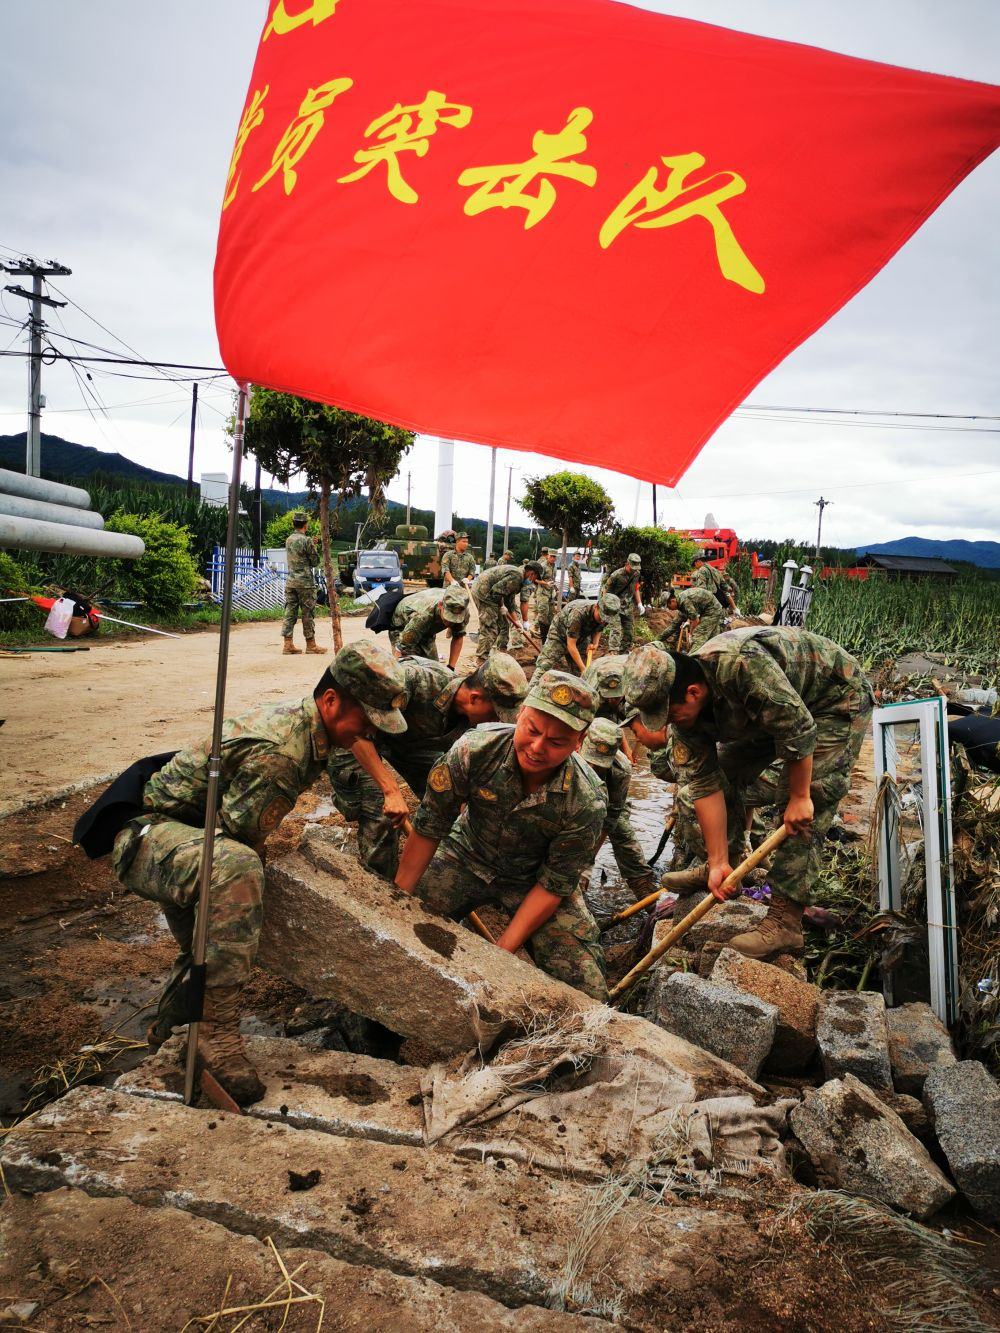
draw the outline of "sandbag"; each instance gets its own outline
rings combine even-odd
[[[383,593],[365,621],[366,628],[376,633],[380,633],[386,631],[390,628],[393,615],[398,604],[406,595],[405,591],[393,591]]]

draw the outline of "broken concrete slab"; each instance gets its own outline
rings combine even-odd
[[[1000,1087],[980,1061],[961,1061],[948,1065],[940,1065],[930,1071],[924,1084],[923,1099],[937,1138],[960,1190],[981,1215],[995,1222],[1000,1221]]]
[[[829,991],[823,993],[817,1021],[817,1041],[826,1078],[831,1080],[850,1073],[871,1088],[891,1091],[893,1086],[889,1056],[885,1000],[880,993],[865,991],[857,992]]]
[[[699,950],[707,943],[725,944],[737,935],[753,929],[764,919],[767,910],[766,906],[748,897],[738,897],[717,906],[691,928],[683,938],[683,946],[693,951]],[[699,894],[692,906],[703,898],[705,894]],[[675,921],[682,919],[675,915]]]
[[[482,1293],[509,1306],[542,1305],[566,1285],[570,1248],[574,1248],[573,1283],[591,1289],[595,1301],[616,1302],[624,1320],[655,1328],[708,1283],[726,1289],[733,1265],[758,1255],[762,1244],[740,1216],[703,1208],[628,1199],[598,1233],[593,1248],[579,1244],[594,1205],[593,1192],[515,1164],[462,1161],[428,1150],[349,1139],[87,1087],[75,1089],[2,1138],[0,1157],[10,1188],[40,1193],[69,1183],[93,1196],[120,1196],[151,1207],[174,1207],[258,1239],[269,1235],[279,1247],[303,1246],[352,1264],[366,1265]]]
[[[44,1328],[52,1333],[108,1324],[146,1331],[181,1329],[191,1320],[227,1308],[252,1305],[269,1295],[281,1301],[286,1289],[274,1252],[260,1241],[172,1207],[144,1207],[125,1198],[93,1198],[79,1190],[62,1188],[43,1195],[10,1197],[0,1212],[0,1290],[18,1293],[25,1304],[44,1311]],[[342,1329],[376,1329],[399,1333],[482,1333],[482,1329],[531,1330],[541,1333],[608,1328],[604,1321],[549,1311],[533,1304],[511,1309],[477,1292],[455,1290],[425,1278],[399,1275],[381,1268],[343,1262],[316,1249],[279,1247],[281,1260],[306,1291],[325,1301],[325,1324]],[[321,1308],[317,1302],[289,1307],[287,1330],[316,1329]],[[98,1272],[101,1282],[84,1280]]]
[[[343,854],[321,828],[308,829],[297,852],[268,864],[259,962],[317,996],[329,998],[447,1056],[481,1045],[488,1048],[502,1029],[526,1029],[547,1015],[588,1012],[602,1005],[459,926],[427,911],[419,901],[396,891]],[[764,1095],[741,1071],[693,1045],[638,1018],[607,1009],[605,1054],[644,1062],[658,1070],[664,1087],[664,1105],[678,1105],[728,1093]]]
[[[768,1069],[777,1072],[795,1072],[808,1064],[816,1050],[816,1030],[820,993],[818,988],[771,964],[748,958],[729,948],[723,948],[711,972],[711,981],[733,986],[776,1007],[778,1011],[778,1021],[773,1046],[767,1061]]]
[[[948,1030],[927,1003],[912,1002],[887,1010],[889,1050],[892,1078],[895,1090],[919,1098],[926,1078],[931,1069],[954,1064],[956,1058]]]
[[[877,1200],[921,1220],[929,1218],[954,1197],[955,1191],[921,1144],[908,1130],[898,1115],[884,1105],[877,1094],[850,1073],[805,1093],[802,1103],[790,1110],[790,1126],[810,1157],[822,1184]]]
[[[655,977],[650,987],[647,1015],[656,1024],[708,1050],[740,1068],[754,1079],[771,1049],[778,1022],[778,1007],[726,984],[706,980],[692,973],[673,972],[660,984]]]

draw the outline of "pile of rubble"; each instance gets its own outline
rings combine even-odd
[[[322,828],[313,828],[297,849],[269,864],[261,961],[272,970],[405,1038],[399,1062],[327,1048],[324,1028],[299,1037],[249,1037],[249,1051],[267,1090],[242,1117],[182,1104],[178,1039],[107,1088],[76,1088],[0,1138],[0,1164],[11,1198],[0,1214],[0,1284],[17,1296],[13,1315],[46,1328],[72,1328],[70,1291],[102,1296],[91,1270],[109,1287],[109,1253],[121,1253],[123,1275],[113,1294],[133,1327],[173,1327],[165,1311],[234,1308],[272,1289],[299,1302],[287,1327],[315,1328],[317,1293],[337,1306],[337,1327],[554,1329],[616,1323],[655,1329],[696,1320],[705,1327],[766,1326],[790,1314],[815,1327],[862,1327],[816,1314],[836,1300],[837,1266],[825,1271],[811,1243],[798,1262],[809,1278],[808,1308],[773,1283],[775,1226],[786,1243],[796,1226],[780,1210],[810,1191],[793,1179],[790,1162],[810,1160],[818,1183],[856,1192],[922,1220],[953,1199],[955,1188],[929,1150],[932,1128],[957,1187],[985,1217],[1000,1217],[1000,1092],[980,1065],[956,1062],[946,1034],[922,1005],[886,1013],[877,995],[824,995],[792,972],[717,949],[708,974],[661,971],[650,990],[650,1022],[597,1004],[369,876]],[[747,915],[740,904],[718,913],[724,925]],[[170,1254],[175,1281],[152,1280]]]

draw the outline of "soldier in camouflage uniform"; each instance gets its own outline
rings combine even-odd
[[[454,548],[446,551],[441,560],[441,569],[445,587],[456,584],[469,588],[476,574],[476,563],[474,555],[468,550],[469,540],[467,532],[456,533]]]
[[[592,864],[608,804],[603,785],[576,752],[594,713],[595,697],[578,678],[557,671],[535,674],[516,725],[481,726],[463,736],[429,773],[427,788],[401,859],[396,885],[407,892],[415,892],[434,909],[457,918],[487,902],[500,903],[514,917],[496,943],[512,953],[528,942],[538,967],[601,1001],[608,997],[598,928],[578,888],[580,877]]]
[[[624,700],[623,671],[628,654],[615,654],[595,659],[585,671],[582,680],[598,695],[597,717],[607,718],[622,724],[627,711]]]
[[[682,622],[687,622],[690,638],[688,651],[694,652],[712,638],[725,630],[725,620],[723,610],[714,594],[699,586],[673,590],[667,604],[669,610],[678,612]],[[677,633],[672,625],[660,634],[660,640],[673,649],[677,642]]]
[[[494,647],[502,649],[506,646],[509,627],[513,624],[519,629],[526,629],[525,623],[527,603],[533,587],[543,575],[543,568],[539,562],[530,561],[523,568],[500,564],[478,576],[472,585],[471,594],[479,615],[479,635],[477,649],[477,661],[483,661]],[[520,598],[519,619],[516,599]]]
[[[405,698],[403,669],[388,653],[366,642],[342,648],[311,696],[291,704],[265,704],[224,723],[217,831],[213,851],[204,1020],[199,1028],[199,1053],[204,1063],[237,1102],[249,1105],[264,1092],[246,1056],[239,1035],[239,997],[257,951],[262,912],[265,842],[324,769],[335,746],[346,748],[373,732],[401,733],[407,725],[398,708]],[[173,1027],[189,1021],[186,976],[191,964],[211,742],[176,753],[145,785],[142,814],[125,825],[114,844],[112,865],[123,886],[160,904],[181,952],[148,1035],[151,1046],[161,1045]]]
[[[422,589],[401,599],[394,610],[389,631],[390,642],[398,659],[412,656],[438,660],[437,635],[443,630],[447,631],[450,646],[448,666],[454,669],[461,655],[470,615],[470,595],[464,587],[454,585],[443,589]]]
[[[633,764],[621,750],[622,729],[615,721],[597,716],[589,728],[581,750],[582,757],[595,771],[607,789],[608,805],[602,832],[602,842],[606,837],[610,842],[619,870],[637,901],[653,891],[653,872],[643,852],[628,816],[628,800]]]
[[[613,620],[619,614],[620,604],[618,598],[609,593],[600,604],[584,599],[569,603],[554,619],[545,642],[536,662],[536,671],[555,669],[582,675],[586,668],[586,656],[589,646],[598,642],[604,624]]]
[[[628,652],[634,643],[632,606],[641,607],[639,586],[641,573],[641,560],[638,554],[630,552],[624,565],[605,576],[601,586],[600,601],[612,593],[620,599],[620,612],[616,619],[608,618],[608,649],[610,653]]]
[[[721,886],[743,846],[749,788],[754,785],[753,801],[763,803],[762,785],[770,772],[770,803],[784,805],[784,824],[792,836],[774,853],[769,874],[773,897],[765,919],[757,929],[734,938],[729,946],[757,959],[802,946],[802,908],[811,901],[819,873],[824,840],[840,802],[849,789],[852,769],[868,727],[874,697],[857,661],[831,640],[802,629],[766,626],[733,630],[717,636],[694,655],[667,654],[649,644],[633,655],[626,667],[624,682],[627,703],[639,709],[642,728],[661,733],[669,718],[672,729],[672,762],[680,782],[688,784],[708,853],[707,887],[716,897],[725,898]],[[731,795],[724,792],[724,777],[731,783]]]
[[[723,607],[727,606],[735,613],[737,609],[735,599],[737,592],[736,584],[714,566],[701,561],[696,561],[692,577],[692,586],[702,588],[712,593]]]
[[[439,663],[412,657],[402,662],[406,700],[400,707],[408,727],[400,737],[379,737],[377,744],[362,740],[349,752],[334,753],[327,767],[337,809],[349,821],[358,823],[358,840],[362,861],[368,868],[390,880],[394,878],[398,865],[398,828],[409,807],[388,764],[399,773],[419,798],[424,794],[428,773],[460,736],[479,723],[513,721],[529,686],[521,666],[509,655],[495,652],[469,676],[458,676]]]
[[[581,596],[582,578],[579,551],[574,553],[567,569],[567,582],[566,601],[577,600]]]
[[[555,569],[556,555],[547,548],[542,548],[541,561],[545,576],[536,584],[534,595],[535,621],[535,633],[540,642],[544,643],[554,616],[559,608],[559,593]]]
[[[293,645],[293,633],[296,620],[301,611],[307,653],[326,654],[315,642],[315,621],[316,591],[313,570],[319,565],[319,557],[314,542],[306,533],[307,515],[300,510],[292,515],[293,531],[285,541],[287,572],[285,587],[285,609],[282,625],[283,653],[293,655],[302,652]]]

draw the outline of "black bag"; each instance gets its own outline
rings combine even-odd
[[[110,854],[117,836],[129,821],[142,813],[144,788],[148,780],[174,757],[176,751],[143,758],[132,765],[116,778],[91,807],[80,816],[74,828],[73,842],[80,845],[91,860]]]
[[[405,595],[404,591],[385,592],[380,598],[366,619],[365,626],[377,634],[386,631],[390,628],[393,615],[396,608]]]
[[[948,723],[949,740],[957,742],[965,747],[970,761],[974,764],[988,768],[995,772],[1000,772],[1000,719],[979,715],[971,715]]]

